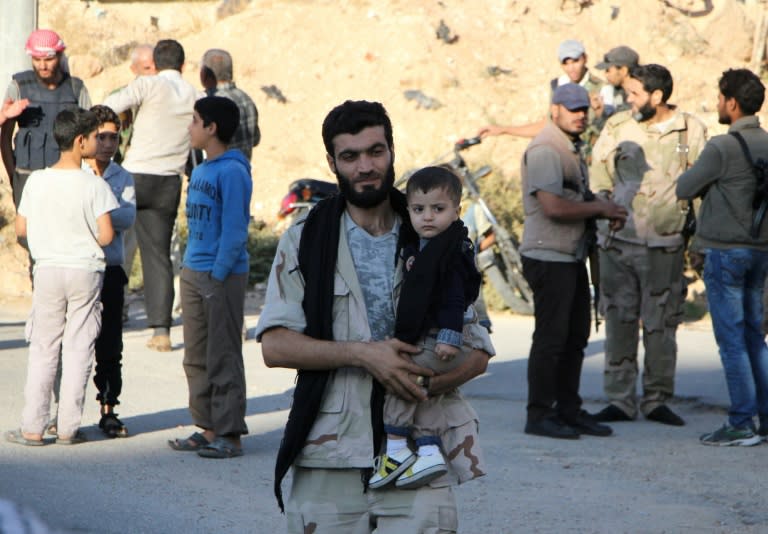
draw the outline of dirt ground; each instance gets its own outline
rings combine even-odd
[[[623,44],[635,47],[643,61],[668,65],[677,83],[671,100],[704,119],[713,134],[724,131],[715,123],[716,81],[723,69],[746,65],[750,58],[755,20],[765,5],[764,0],[643,0],[480,0],[470,3],[457,0],[427,1],[377,0],[125,1],[39,0],[39,26],[55,28],[66,40],[72,73],[84,79],[95,103],[132,78],[126,59],[131,45],[166,38],[178,39],[187,51],[186,79],[198,87],[199,59],[207,48],[220,47],[233,53],[236,83],[253,97],[259,109],[262,142],[253,155],[254,186],[253,217],[273,222],[281,197],[292,180],[305,176],[332,179],[326,165],[319,129],[327,110],[346,99],[378,100],[386,105],[395,126],[396,164],[398,173],[430,162],[448,150],[456,139],[472,136],[486,123],[521,123],[540,118],[546,113],[547,81],[561,73],[556,56],[557,44],[570,37],[583,40],[593,67],[611,47]],[[10,222],[14,216],[6,184],[0,190],[0,259],[4,267],[0,275],[0,295],[19,295],[29,291],[24,254],[14,243]],[[488,140],[467,152],[470,165],[489,164],[516,188],[520,156],[528,141],[507,136]],[[423,107],[403,94],[414,89],[440,102],[441,108]],[[436,37],[436,30],[442,20],[455,40],[451,45]],[[261,87],[275,85],[287,98],[286,104],[269,97]],[[239,12],[225,17],[223,8]],[[496,77],[488,68],[499,67]]]

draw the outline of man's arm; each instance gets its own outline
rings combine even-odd
[[[17,213],[15,221],[15,231],[18,238],[27,238],[27,221],[26,217],[22,215]]]
[[[146,81],[144,80],[145,76],[140,76],[132,81],[126,86],[108,95],[102,104],[111,108],[118,114],[133,108],[139,107],[144,97],[145,89],[147,85]]]
[[[413,354],[418,352],[418,348],[395,339],[376,342],[342,342],[318,340],[287,328],[277,327],[265,331],[261,338],[263,359],[268,367],[281,367],[311,370],[328,370],[343,367],[360,367],[364,369],[383,385],[388,391],[407,401],[416,402],[427,399],[423,389],[415,383],[415,375],[432,376],[432,372],[413,363],[409,357],[401,354]]]
[[[114,237],[114,231],[111,220],[110,214],[108,212],[97,217],[97,233],[98,231],[97,240],[98,244],[102,247],[109,245],[112,241]]]
[[[473,350],[462,364],[456,368],[452,370],[442,374],[434,376],[430,380],[429,394],[434,396],[448,392],[460,386],[478,376],[485,373],[490,357],[487,353],[481,350]]]
[[[488,125],[481,127],[477,134],[480,138],[485,138],[490,136],[509,135],[520,137],[532,138],[539,134],[549,121],[545,118],[535,122],[523,125],[499,126],[501,125]]]
[[[15,164],[12,143],[12,138],[16,123],[15,119],[7,119],[0,127],[0,154],[8,177],[11,178],[15,169]]]
[[[588,219],[594,217],[612,219],[610,220],[624,222],[628,214],[627,209],[611,201],[597,199],[587,202],[578,202],[569,200],[550,192],[540,190],[535,193],[545,215],[549,218],[561,221],[572,221]]]
[[[676,194],[680,199],[689,200],[702,195],[710,185],[723,175],[725,170],[724,168],[725,164],[719,149],[710,142],[705,147],[692,167],[679,176],[676,185]]]

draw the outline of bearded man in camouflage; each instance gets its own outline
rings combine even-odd
[[[686,423],[665,404],[673,396],[677,348],[675,331],[681,320],[684,290],[683,271],[685,241],[681,232],[685,224],[687,204],[678,202],[675,193],[677,177],[697,159],[706,142],[706,128],[699,120],[668,103],[673,87],[671,73],[661,65],[650,64],[633,68],[625,85],[631,109],[616,114],[608,120],[594,147],[590,171],[592,190],[628,208],[629,216],[623,229],[615,233],[599,223],[600,265],[600,281],[606,324],[604,390],[610,404],[594,416],[600,422],[633,421],[640,410],[648,420],[681,427]],[[638,404],[636,392],[639,332],[642,326],[645,353],[642,396]]]

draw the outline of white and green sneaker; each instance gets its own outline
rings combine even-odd
[[[758,445],[761,441],[760,436],[755,434],[753,430],[747,427],[741,428],[736,428],[727,423],[713,432],[704,434],[700,437],[700,441],[703,445],[718,446],[751,446]]]

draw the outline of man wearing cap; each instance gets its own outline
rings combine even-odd
[[[521,249],[524,275],[534,293],[535,328],[528,364],[528,395],[526,433],[554,438],[575,439],[581,435],[608,436],[613,432],[610,427],[597,423],[581,406],[579,391],[581,368],[590,328],[590,294],[585,263],[586,220],[592,218],[609,218],[611,228],[620,229],[628,211],[611,200],[597,199],[587,201],[589,185],[587,167],[580,149],[580,136],[586,129],[590,99],[587,90],[574,83],[559,85],[552,94],[551,119],[526,148],[521,167],[523,202],[525,217]]]
[[[601,88],[605,85],[603,81],[589,73],[587,66],[587,55],[583,44],[579,41],[570,39],[562,42],[558,48],[558,59],[564,74],[550,81],[550,94],[560,85],[571,83],[580,85],[587,91],[590,97],[590,105],[588,112],[586,129],[581,136],[585,156],[589,157],[589,150],[596,140],[599,133],[599,126],[605,110],[600,97]],[[502,126],[498,125],[487,125],[481,128],[477,134],[481,137],[504,135],[510,135],[522,137],[535,137],[547,124],[549,118],[544,118],[538,121],[523,125]]]
[[[235,85],[233,78],[233,64],[231,55],[227,51],[219,49],[209,49],[203,56],[201,64],[200,77],[201,83],[205,89],[206,96],[220,96],[228,98],[236,103],[240,112],[240,123],[229,145],[232,148],[239,149],[250,161],[252,153],[252,148],[259,144],[261,136],[258,124],[258,112],[254,102],[249,95]]]
[[[627,208],[630,215],[624,228],[616,231],[598,223],[601,298],[605,311],[606,325],[604,390],[610,404],[595,416],[600,422],[635,420],[639,410],[647,419],[665,424],[681,426],[686,423],[665,404],[673,397],[677,350],[676,330],[681,320],[685,288],[683,274],[685,240],[683,234],[688,203],[678,201],[675,192],[676,180],[698,157],[706,142],[706,129],[701,121],[668,103],[673,87],[670,71],[660,65],[650,64],[633,68],[624,84],[631,110],[620,112],[609,118],[594,148],[590,172],[593,188],[599,196],[613,200]],[[638,403],[637,393],[639,332],[641,328],[644,350],[643,391]]]
[[[60,36],[52,30],[42,29],[31,32],[25,47],[26,53],[31,57],[32,69],[14,74],[3,101],[26,99],[30,102],[25,110],[16,118],[3,122],[0,134],[0,153],[11,183],[14,205],[18,206],[27,178],[32,171],[51,166],[59,160],[59,148],[53,137],[53,122],[59,112],[66,109],[91,108],[91,102],[87,89],[79,78],[73,77],[62,68],[63,53],[66,47]],[[18,124],[18,130],[12,145],[13,131]]]
[[[602,61],[596,65],[597,69],[604,70],[607,83],[600,92],[605,110],[602,116],[604,120],[616,112],[627,110],[631,107],[626,101],[626,93],[623,88],[624,81],[629,78],[629,71],[639,65],[639,55],[632,48],[625,46],[618,46],[608,51],[604,56]]]
[[[153,56],[157,74],[138,76],[124,88],[108,96],[103,103],[119,113],[132,108],[138,108],[133,124],[131,147],[126,156],[122,166],[134,175],[137,206],[137,215],[135,227],[142,264],[147,322],[154,332],[146,345],[151,349],[167,353],[171,349],[170,332],[173,297],[173,269],[170,256],[171,238],[180,199],[181,179],[190,148],[188,126],[192,122],[193,108],[197,93],[194,87],[182,78],[181,73],[185,59],[184,49],[176,40],[160,40],[154,47]]]

